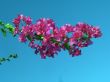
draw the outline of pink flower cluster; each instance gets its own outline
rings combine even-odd
[[[15,29],[14,33],[15,35],[19,35],[19,39],[22,43],[23,42],[29,41],[29,46],[34,49],[35,49],[35,54],[41,53],[40,54],[42,59],[43,58],[50,57],[54,57],[55,54],[58,54],[59,51],[61,51],[61,49],[66,50],[68,50],[69,54],[73,56],[79,56],[81,53],[81,48],[86,47],[91,44],[92,44],[91,38],[97,38],[101,36],[102,35],[100,29],[97,27],[92,26],[84,23],[79,23],[74,26],[69,24],[65,24],[63,27],[62,25],[59,29],[55,24],[55,22],[51,19],[47,18],[42,18],[38,20],[35,24],[32,24],[32,19],[30,17],[26,17],[22,15],[19,15],[18,17],[13,20],[14,26],[15,24]]]

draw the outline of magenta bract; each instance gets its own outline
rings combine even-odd
[[[19,15],[18,17],[13,20],[14,26],[15,24],[15,29],[14,33],[15,35],[19,35],[19,39],[21,42],[25,42],[29,41],[29,46],[34,49],[35,49],[35,54],[36,54],[40,53],[41,57],[42,58],[51,57],[55,57],[53,56],[62,50],[60,49],[67,50],[68,50],[69,54],[73,56],[79,56],[81,53],[81,48],[86,47],[94,42],[91,41],[92,38],[97,38],[101,36],[102,34],[99,28],[94,26],[83,23],[79,23],[74,26],[69,24],[65,24],[65,25],[60,27],[60,28],[57,27],[52,19],[47,18],[42,18],[38,20],[35,24],[32,24],[32,19],[30,17],[22,16],[24,15]],[[19,24],[24,23],[22,26]],[[68,35],[71,34],[70,36]]]

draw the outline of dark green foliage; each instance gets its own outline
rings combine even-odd
[[[3,36],[6,36],[6,30],[4,28],[0,28],[1,33],[2,31]]]
[[[0,64],[4,63],[2,62],[11,61],[9,60],[14,59],[18,57],[17,54],[10,54],[9,56],[5,58],[3,57],[0,58]]]
[[[69,44],[67,43],[64,44],[64,45],[67,50],[71,49],[70,48]]]
[[[32,41],[32,37],[29,35],[26,36],[28,40]]]
[[[42,40],[43,40],[43,36],[41,35],[39,35],[35,34],[35,39]]]

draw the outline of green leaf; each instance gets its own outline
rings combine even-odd
[[[11,54],[10,53],[9,58],[12,58],[14,56]]]
[[[8,23],[9,24],[5,24],[5,28],[8,29],[9,32],[12,33],[14,32],[14,27],[12,25]]]
[[[0,58],[0,62],[3,62],[7,59],[4,58]]]
[[[17,58],[17,54],[10,54],[8,58]]]
[[[6,37],[6,30],[3,28],[0,29],[4,37],[5,35]]]
[[[14,28],[9,28],[9,30],[8,28],[9,32],[13,34],[14,32]]]
[[[85,39],[89,38],[88,37],[88,36],[85,32],[83,35],[84,40]]]
[[[6,61],[11,61],[9,60],[17,58],[17,54],[11,54],[6,58],[4,58],[0,57],[0,64],[1,64]]]
[[[35,38],[39,40],[43,40],[43,36],[41,35],[36,35],[35,33]]]
[[[6,59],[4,58],[1,59],[4,61],[6,61]]]
[[[13,58],[17,58],[18,57],[16,53],[15,55],[14,53]]]
[[[4,24],[0,19],[0,25],[4,25]]]
[[[0,58],[0,62],[2,62],[2,58]]]
[[[5,24],[5,28],[9,28],[12,27],[9,23],[7,24]]]
[[[10,61],[10,59],[8,58],[5,60]]]
[[[32,41],[32,37],[29,35],[26,36],[28,40]]]
[[[70,48],[69,44],[67,43],[64,44],[64,45],[67,50],[71,49]]]
[[[58,42],[53,38],[51,38],[51,41],[54,43]]]
[[[61,42],[57,41],[56,39],[52,37],[51,40],[52,42],[58,44],[59,46]]]

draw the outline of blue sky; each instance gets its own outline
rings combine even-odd
[[[54,58],[48,58],[44,60],[40,58],[40,56],[34,54],[34,50],[28,47],[28,44],[24,44],[19,42],[17,38],[13,38],[10,34],[5,38],[0,34],[0,56],[4,57],[8,55],[6,54],[13,53],[18,53],[19,57],[16,59],[6,63],[0,66],[0,82],[110,82],[110,43],[109,45],[110,39],[110,10],[110,1],[108,0],[0,0],[0,19],[5,22],[9,22],[11,23],[13,18],[17,16],[17,14],[23,14],[27,16],[31,16],[33,18],[33,22],[34,22],[38,19],[44,17],[49,18],[47,17],[54,19],[58,27],[59,26],[66,24],[64,23],[69,23],[74,25],[78,22],[85,22],[89,24],[91,24],[95,26],[100,26],[100,27],[102,31],[103,35],[102,37],[97,39],[93,39],[94,44],[82,50],[82,55],[78,57],[72,57],[67,53],[69,52],[65,51],[59,52],[59,55]]]

